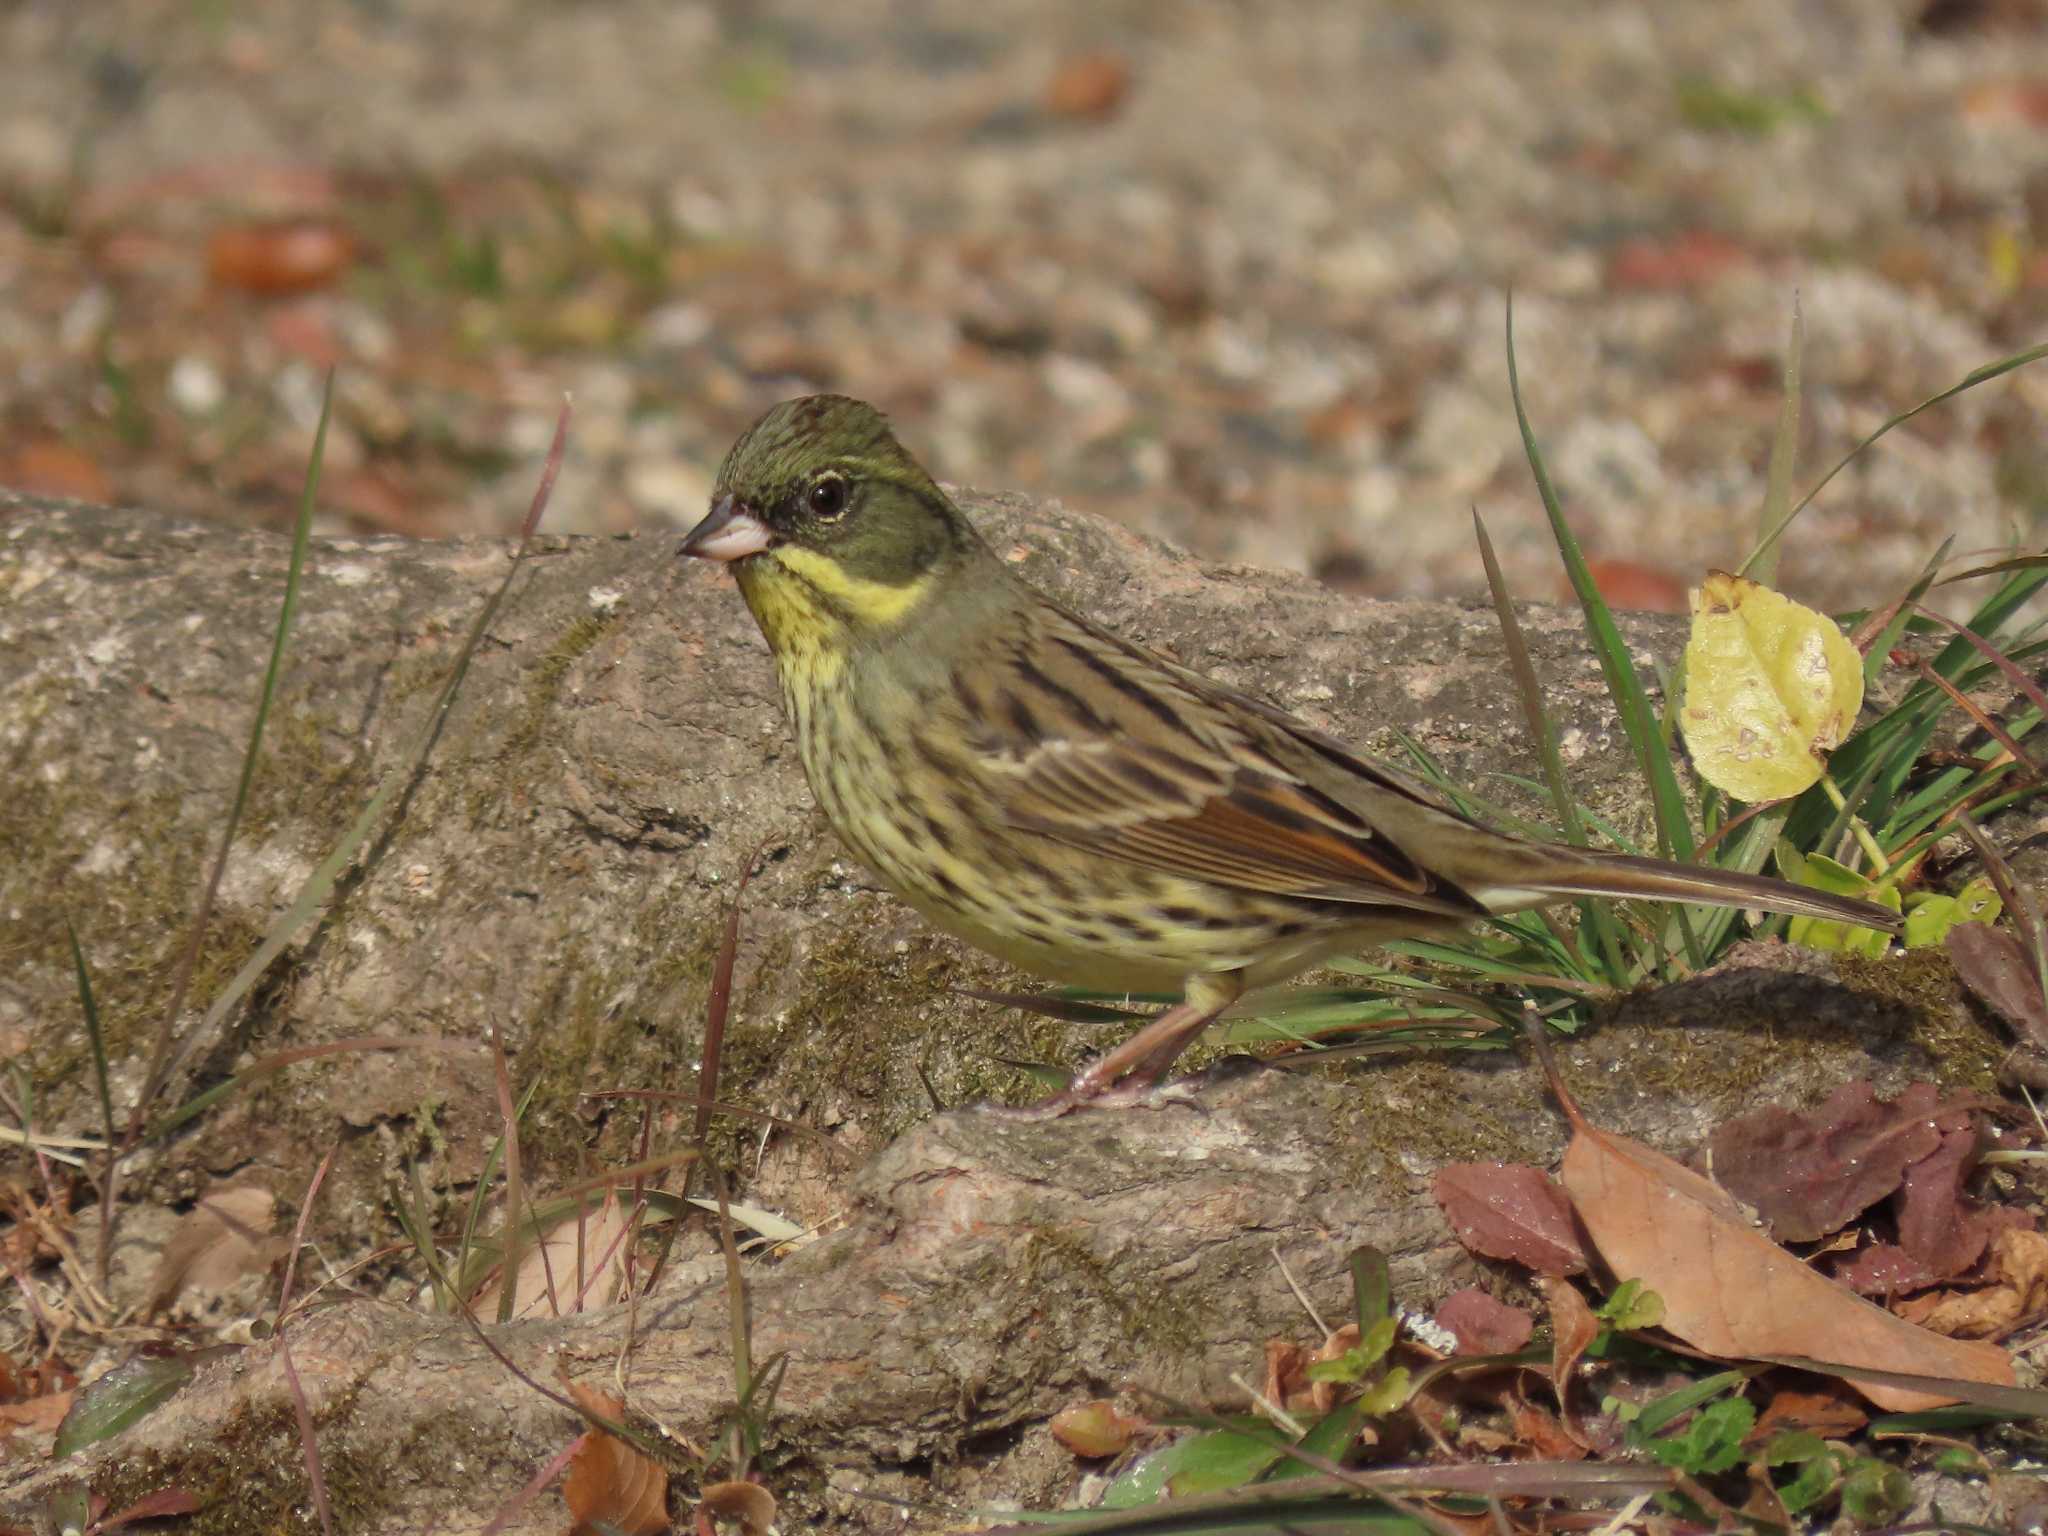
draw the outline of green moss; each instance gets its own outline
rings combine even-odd
[[[867,1132],[886,1139],[927,1117],[934,1107],[917,1070],[923,1066],[944,1105],[1008,1098],[1031,1090],[1028,1079],[978,1046],[960,1046],[962,1034],[987,1038],[988,1007],[957,995],[962,988],[1014,984],[1012,973],[919,927],[902,944],[881,948],[873,938],[889,905],[879,897],[851,909],[835,933],[799,962],[800,991],[795,1002],[772,1018],[756,1007],[741,1011],[728,1030],[724,1074],[734,1094],[771,1081],[779,1095],[802,1103],[834,1103],[854,1112]],[[1033,1051],[1045,1045],[1052,1060],[1074,1048],[1069,1025],[1027,1031]]]
[[[311,684],[302,693],[277,700],[267,725],[239,835],[259,840],[286,826],[298,831],[302,851],[321,858],[348,826],[369,790],[368,763],[352,728],[318,710]]]
[[[1355,1148],[1352,1165],[1344,1171],[1348,1182],[1419,1189],[1425,1177],[1410,1165],[1418,1162],[1429,1170],[1452,1162],[1526,1159],[1528,1139],[1477,1108],[1459,1090],[1458,1074],[1471,1069],[1469,1053],[1458,1057],[1374,1058],[1366,1068],[1345,1063],[1344,1080],[1367,1089],[1345,1099],[1351,1119],[1343,1142]],[[1459,1105],[1459,1113],[1444,1113],[1446,1105]]]
[[[521,755],[537,746],[572,665],[589,651],[613,621],[614,614],[594,611],[576,618],[534,665],[528,677],[523,700],[505,735],[505,750],[508,755]]]
[[[1072,1236],[1053,1228],[1035,1227],[1027,1235],[1022,1276],[1005,1277],[1037,1299],[1042,1309],[1067,1315],[1089,1306],[1114,1318],[1122,1334],[1134,1344],[1147,1349],[1192,1353],[1214,1332],[1213,1321],[1202,1316],[1195,1299],[1181,1286],[1151,1286],[1140,1295],[1117,1281],[1105,1263]]]
[[[165,1487],[181,1488],[205,1500],[204,1507],[177,1526],[181,1536],[247,1536],[253,1532],[317,1536],[320,1526],[311,1505],[297,1416],[286,1406],[235,1415],[215,1435],[193,1441],[176,1455],[142,1451],[111,1462],[92,1480],[92,1491],[116,1510]],[[394,1489],[434,1484],[453,1459],[482,1470],[506,1456],[503,1423],[484,1423],[457,1407],[418,1422],[397,1448],[355,1445],[348,1431],[356,1414],[359,1388],[351,1387],[327,1402],[315,1417],[314,1436],[337,1531],[376,1529],[395,1504]]]
[[[64,921],[75,923],[91,974],[109,1056],[116,1062],[148,1056],[166,1008],[212,851],[205,827],[189,816],[184,797],[162,789],[108,797],[101,787],[46,773],[48,759],[33,729],[0,772],[10,787],[0,799],[0,845],[9,851],[0,868],[0,905],[29,915],[26,921],[0,927],[0,972],[15,973],[38,968],[67,974],[71,967]],[[83,1088],[90,1054],[81,1011],[34,1031],[31,1060],[41,1090],[56,1091],[55,1112],[65,1114],[68,1094]],[[217,993],[261,941],[261,932],[218,906],[196,962],[186,997],[200,1005]]]
[[[1836,958],[1837,971],[1845,983],[1906,1012],[1914,1021],[1913,1038],[1931,1060],[1936,1080],[1944,1087],[1989,1092],[1997,1091],[1997,1069],[2007,1052],[2007,1045],[1960,1000],[1960,985],[1944,948],[1930,946],[1875,958],[1844,954]]]

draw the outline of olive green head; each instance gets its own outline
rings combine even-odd
[[[734,564],[749,602],[773,643],[801,617],[803,631],[830,620],[851,629],[900,624],[948,566],[984,547],[962,514],[893,435],[881,414],[864,402],[842,396],[817,394],[774,406],[738,439],[721,465],[709,513],[684,540],[681,553]]]

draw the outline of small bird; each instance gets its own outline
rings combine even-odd
[[[708,514],[683,540],[681,554],[729,564],[776,661],[786,709],[814,795],[848,849],[934,925],[1021,968],[1071,984],[1118,992],[1179,991],[1181,1000],[1083,1071],[1042,1109],[1141,1100],[1188,1045],[1247,989],[1282,980],[1330,956],[1398,938],[1447,933],[1486,917],[1582,896],[1646,898],[1781,911],[1894,929],[1898,918],[1879,906],[1762,877],[1518,838],[1477,825],[1414,783],[1280,709],[1172,663],[1084,618],[1015,575],[866,402],[818,394],[775,405],[736,442],[721,465]]]

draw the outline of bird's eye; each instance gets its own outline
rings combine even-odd
[[[848,487],[844,478],[836,474],[826,474],[818,478],[810,487],[806,495],[806,505],[816,519],[827,522],[835,521],[846,513],[848,501]]]

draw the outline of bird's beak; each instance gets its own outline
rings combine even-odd
[[[715,499],[708,514],[685,536],[678,554],[724,563],[734,561],[765,551],[770,545],[770,529],[752,510],[726,492]]]

